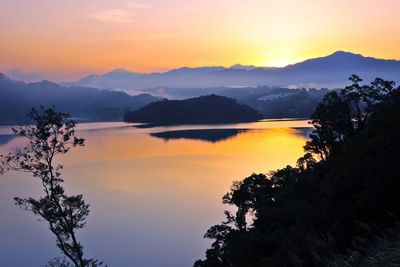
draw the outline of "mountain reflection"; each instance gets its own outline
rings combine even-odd
[[[93,251],[98,251],[109,266],[127,267],[134,266],[191,266],[195,260],[203,256],[204,251],[210,246],[209,241],[201,238],[209,224],[223,219],[221,215],[226,208],[221,204],[221,196],[227,192],[233,181],[249,175],[253,172],[262,173],[284,167],[288,164],[295,165],[298,158],[304,154],[303,149],[306,139],[298,134],[295,128],[309,126],[307,121],[266,121],[225,125],[199,125],[162,127],[147,129],[137,128],[122,122],[99,122],[78,124],[78,134],[86,139],[86,147],[72,150],[61,159],[68,182],[68,190],[82,192],[90,199],[93,214],[89,227],[81,233],[85,246]],[[39,223],[34,223],[17,209],[13,206],[13,197],[22,195],[39,194],[37,181],[25,173],[8,173],[0,178],[0,214],[5,215],[0,218],[0,266],[43,266],[43,254],[48,253],[51,257],[54,250],[49,231]],[[153,137],[149,134],[172,131],[180,133],[195,132],[217,133],[206,129],[223,130],[226,134],[229,127],[233,129],[231,137],[223,141],[215,142],[190,139],[176,139],[166,142],[161,138]],[[25,140],[19,136],[0,146],[0,154],[6,154],[24,145]],[[0,135],[9,135],[12,131],[7,127],[0,127]],[[16,253],[25,257],[15,257]]]
[[[183,139],[200,140],[214,143],[232,138],[236,136],[241,133],[249,131],[249,129],[198,129],[194,130],[189,130],[167,131],[155,133],[151,133],[150,135],[157,138],[161,138],[167,141],[171,139]]]

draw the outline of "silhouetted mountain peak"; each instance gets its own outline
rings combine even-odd
[[[122,68],[117,68],[119,69],[115,69],[105,74],[104,75],[104,76],[109,77],[136,77],[140,76],[145,75],[144,73],[140,73],[134,72],[129,71]]]
[[[185,74],[189,74],[193,75],[198,74],[203,74],[215,71],[217,71],[225,69],[224,67],[218,66],[205,66],[203,67],[199,67],[193,68],[187,67],[183,67],[171,70],[162,74],[179,74],[177,75]]]
[[[356,59],[357,60],[361,60],[366,57],[363,57],[362,55],[344,51],[337,51],[327,56],[314,58],[310,59],[297,63],[289,65],[288,66],[288,67],[297,66],[309,63],[321,62],[332,63],[336,64],[339,60],[344,62],[349,60],[352,61]]]
[[[397,73],[400,68],[400,61],[379,59],[371,57],[365,57],[359,54],[343,51],[338,51],[330,55],[323,57],[315,58],[311,59],[285,67],[284,69],[288,70],[293,74],[308,76],[312,78],[305,78],[311,82],[317,83],[323,80],[331,82],[331,83],[346,80],[352,74],[357,74],[365,79],[370,80],[378,76],[380,76],[390,80],[395,78]]]
[[[122,68],[118,68],[113,70],[109,72],[108,73],[108,74],[119,73],[128,73],[130,72]]]
[[[369,58],[370,57],[364,57],[363,55],[349,52],[343,51],[336,51],[336,52],[332,54],[325,57],[324,58],[329,60],[336,59],[345,61],[348,60],[361,60]]]
[[[338,50],[340,51],[337,51],[327,57],[332,56],[361,56],[361,54],[357,54],[350,52],[344,51]]]
[[[38,86],[54,87],[59,87],[59,85],[53,82],[47,80],[43,80],[39,82],[32,83],[30,84],[34,84]]]
[[[253,65],[249,65],[235,64],[236,65],[232,65],[232,66],[228,68],[231,69],[237,69],[252,70],[257,68],[259,68]]]
[[[89,76],[78,81],[64,84],[68,86],[74,85],[110,89],[126,89],[145,90],[151,88],[161,87],[178,88],[199,88],[266,85],[271,86],[278,86],[285,87],[293,85],[299,87],[329,87],[331,88],[340,87],[347,83],[349,76],[354,73],[366,80],[371,80],[379,76],[387,80],[392,80],[399,82],[400,61],[379,59],[371,57],[365,57],[359,54],[343,51],[337,51],[327,56],[310,59],[284,67],[258,67],[250,65],[245,65],[237,64],[228,68],[215,66],[197,67],[194,68],[186,67],[174,69],[167,72],[150,74],[129,72],[124,70],[115,70],[105,75]]]

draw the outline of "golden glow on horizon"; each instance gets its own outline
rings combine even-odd
[[[284,127],[309,127],[307,121],[277,121],[234,124],[233,128],[255,127],[257,130],[252,129],[224,141],[213,143],[198,140],[180,139],[166,141],[149,135],[151,131],[162,132],[163,128],[143,129],[131,127],[111,128],[128,124],[120,123],[86,123],[78,124],[78,135],[86,139],[86,144],[84,148],[73,149],[67,154],[58,159],[65,165],[65,169],[75,168],[79,171],[73,175],[66,175],[70,183],[82,182],[108,194],[128,194],[133,197],[142,196],[151,196],[162,193],[168,187],[168,193],[178,196],[195,192],[201,192],[202,198],[216,197],[219,204],[221,195],[226,192],[233,180],[243,179],[252,173],[263,173],[283,167],[288,164],[295,165],[298,158],[304,154],[303,148],[306,139],[298,134],[300,131]],[[0,147],[0,153],[5,153],[24,144],[23,138],[17,137],[7,144]],[[187,129],[188,126],[173,126],[170,130]],[[204,129],[205,126],[194,126],[189,129]],[[226,129],[228,125],[219,125],[212,128],[220,127]],[[97,124],[99,128],[89,128]],[[79,131],[85,128],[89,131]],[[272,127],[263,129],[261,127]],[[70,180],[75,177],[75,181]]]
[[[39,72],[54,80],[64,80],[75,79],[89,73],[99,73],[118,68],[141,72],[165,71],[176,67],[219,66],[230,66],[238,63],[246,65],[267,66],[283,66],[311,58],[325,56],[338,50],[343,50],[370,56],[388,59],[400,59],[400,23],[398,19],[400,12],[400,0],[355,0],[351,1],[339,0],[318,1],[314,0],[285,0],[277,2],[270,0],[252,0],[245,2],[237,0],[204,1],[162,0],[139,1],[123,0],[110,1],[102,0],[56,2],[51,0],[4,0],[0,12],[1,22],[0,27],[0,71],[6,71],[13,68],[20,68],[29,72]]]
[[[115,138],[116,131],[110,131],[114,136],[108,136],[106,131],[99,134],[90,134],[91,137],[96,136],[95,141],[88,139],[87,149],[82,151],[76,150],[69,155],[65,160],[65,164],[77,164],[112,161],[122,161],[138,159],[155,158],[163,158],[181,156],[202,156],[206,157],[221,156],[234,156],[249,157],[253,159],[241,163],[248,170],[263,172],[268,171],[259,168],[266,168],[262,163],[255,168],[252,168],[255,162],[269,162],[267,168],[273,169],[277,168],[284,162],[294,164],[297,159],[304,154],[302,147],[305,142],[304,138],[295,134],[297,130],[285,128],[270,128],[272,129],[252,130],[238,135],[223,142],[212,143],[204,141],[200,141],[184,139],[172,140],[166,141],[160,138],[150,137],[147,133],[137,134],[141,130],[129,131],[125,129],[121,130],[117,138]],[[232,165],[228,162],[226,168],[228,168]],[[102,151],[108,151],[104,154]]]

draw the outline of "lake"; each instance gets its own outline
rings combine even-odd
[[[192,266],[195,260],[204,257],[206,248],[210,247],[211,241],[202,238],[208,228],[224,219],[223,214],[222,196],[229,190],[233,181],[245,178],[253,173],[267,172],[290,164],[294,165],[299,157],[303,155],[303,147],[311,130],[306,120],[266,120],[258,122],[222,125],[206,125],[141,128],[121,122],[83,123],[78,125],[77,135],[86,138],[86,146],[73,149],[58,161],[64,165],[63,175],[67,194],[83,194],[86,202],[91,204],[87,227],[78,232],[78,239],[83,243],[85,256],[100,258],[110,266]],[[1,266],[43,266],[50,258],[59,255],[54,239],[44,222],[38,222],[35,216],[18,208],[13,202],[13,197],[40,196],[40,181],[25,173],[10,172],[0,177],[0,250]],[[13,138],[9,127],[0,127],[0,154],[4,154],[23,144],[21,137]]]

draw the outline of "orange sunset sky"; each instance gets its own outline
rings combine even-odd
[[[89,73],[102,73],[117,68],[124,68],[131,71],[144,72],[164,71],[183,66],[193,67],[200,66],[229,66],[237,63],[261,66],[282,66],[314,57],[325,56],[338,50],[343,50],[384,59],[400,59],[400,0],[246,0],[150,0],[146,1],[114,0],[0,0],[0,72],[6,72],[17,67],[25,72],[37,72],[47,79],[57,81],[65,81],[77,79]]]

